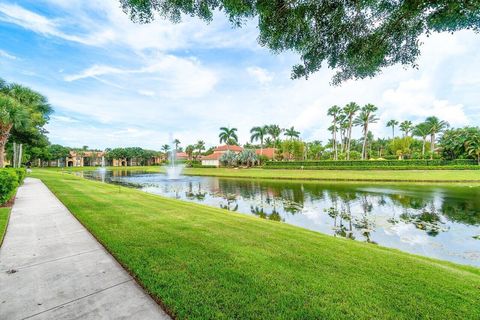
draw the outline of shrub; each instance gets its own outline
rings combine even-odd
[[[370,166],[341,167],[311,166],[279,166],[263,167],[270,169],[283,169],[320,170],[480,170],[480,166],[464,165],[456,165],[454,166],[398,166],[378,166],[380,167]]]
[[[0,171],[0,205],[4,204],[12,198],[19,184],[19,178],[17,174],[14,170],[6,169]]]
[[[15,171],[18,177],[18,183],[20,186],[23,182],[25,178],[26,174],[26,169],[24,168],[16,168]]]
[[[425,160],[388,160],[347,160],[335,161],[331,160],[325,161],[290,161],[276,162],[270,161],[264,164],[266,168],[302,169],[300,168],[311,169],[392,169],[403,168],[407,169],[432,168],[450,168],[457,169],[457,167],[476,169],[476,162],[471,159],[460,159],[448,161],[443,159]]]

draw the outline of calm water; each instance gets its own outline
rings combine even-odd
[[[178,180],[168,180],[164,174],[149,174],[140,172],[120,171],[101,173],[96,171],[82,173],[85,177],[139,188],[147,192],[165,196],[214,206],[267,219],[280,221],[335,236],[374,243],[408,252],[464,264],[480,266],[480,238],[480,186],[452,186],[393,184],[362,184],[303,182],[233,179],[210,177],[185,176]]]

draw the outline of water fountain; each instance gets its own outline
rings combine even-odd
[[[100,174],[102,182],[105,182],[106,169],[105,164],[105,158],[106,157],[102,156],[101,165],[101,167],[97,169]]]
[[[178,180],[180,177],[184,166],[176,163],[176,154],[177,152],[176,147],[173,142],[172,136],[170,134],[170,149],[171,151],[169,155],[169,163],[166,169],[167,177],[170,180]]]

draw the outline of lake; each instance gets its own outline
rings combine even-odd
[[[91,179],[138,188],[147,192],[169,197],[213,206],[240,213],[257,216],[264,219],[279,221],[333,236],[368,242],[412,253],[468,265],[480,266],[480,186],[389,183],[391,184],[330,182],[307,182],[301,181],[240,179],[193,176],[184,176],[177,180],[169,180],[164,174],[122,170],[105,172],[95,171],[75,173]]]

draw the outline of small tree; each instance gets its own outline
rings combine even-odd
[[[235,166],[237,163],[237,155],[233,152],[229,150],[228,150],[220,157],[219,161],[225,166]]]

